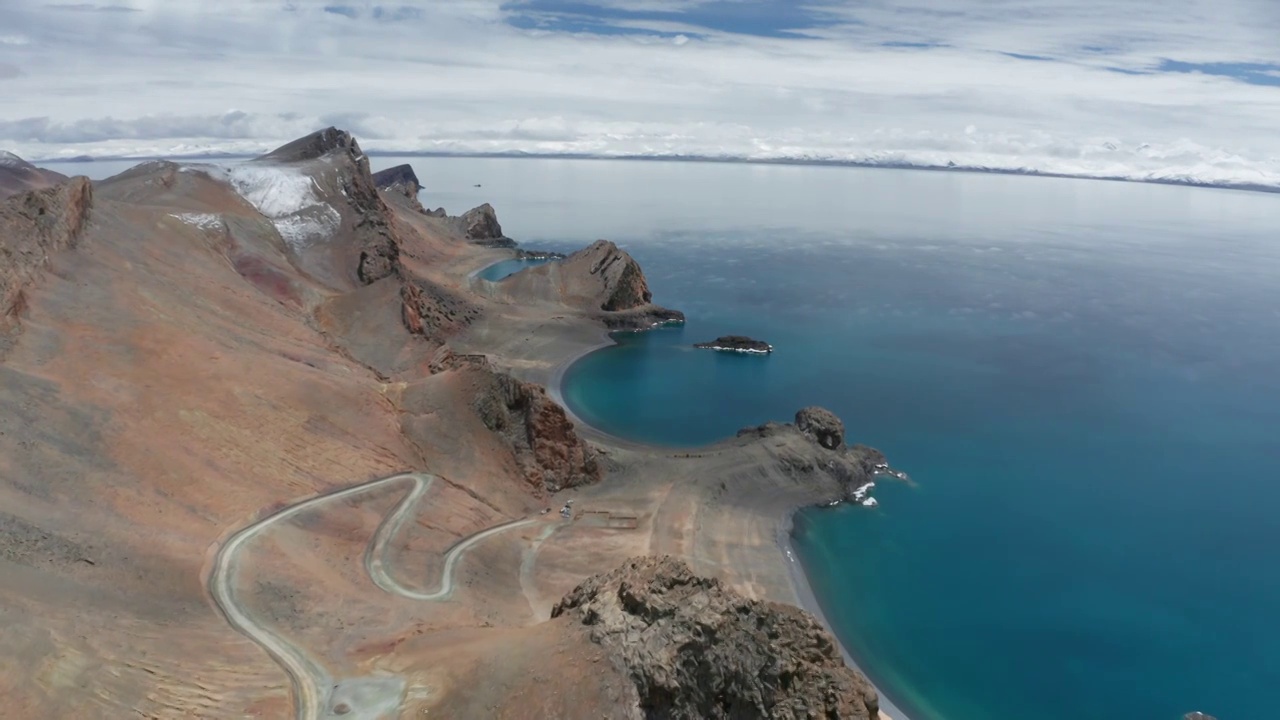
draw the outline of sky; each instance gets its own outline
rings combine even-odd
[[[107,3],[0,0],[0,147],[31,159],[259,152],[330,124],[352,131],[367,151],[525,153],[817,160],[956,167],[1280,187],[1280,2],[1273,0],[410,0],[389,4],[351,0],[111,0]]]

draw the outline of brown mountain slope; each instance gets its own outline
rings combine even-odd
[[[480,248],[450,221],[416,212],[403,192],[378,192],[356,140],[329,128],[239,167],[152,162],[92,186],[82,179],[0,202],[0,246],[8,255],[1,283],[7,319],[0,334],[0,694],[11,717],[162,718],[477,716],[525,717],[532,706],[559,717],[635,716],[631,683],[584,635],[547,620],[552,604],[586,577],[650,550],[676,553],[752,597],[795,600],[774,539],[781,507],[839,495],[845,483],[834,454],[787,425],[763,429],[694,459],[585,443],[570,417],[542,387],[559,364],[599,341],[605,322],[652,311],[641,276],[607,273],[606,285],[581,261],[557,280],[588,295],[594,306],[567,304],[564,296],[495,289],[469,275],[510,252]],[[569,486],[581,505],[570,520],[547,510],[549,494]],[[597,299],[644,298],[637,308],[602,309]],[[737,483],[732,503],[721,497],[726,482]]]

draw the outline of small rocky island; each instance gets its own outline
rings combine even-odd
[[[709,349],[724,352],[730,352],[750,354],[768,354],[772,352],[773,346],[763,341],[744,336],[730,335],[720,337],[712,341],[694,344],[694,348]]]

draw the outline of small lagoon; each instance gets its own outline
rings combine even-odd
[[[498,282],[515,273],[530,267],[534,267],[553,261],[549,258],[531,258],[529,259],[516,259],[500,261],[483,269],[475,274],[478,279],[494,282]]]

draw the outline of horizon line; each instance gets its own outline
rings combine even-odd
[[[611,160],[650,162],[675,162],[887,169],[969,173],[1135,183],[1280,194],[1280,185],[1268,185],[1255,183],[1215,182],[1190,179],[1128,177],[1121,175],[1092,175],[1043,171],[1030,168],[992,168],[973,165],[913,163],[908,162],[809,158],[758,158],[689,154],[640,155],[636,154],[610,155],[586,153],[558,153],[511,151],[502,152],[400,151],[370,150],[363,153],[370,157],[389,157],[588,160],[598,161]],[[48,164],[119,161],[161,161],[238,159],[249,160],[260,157],[266,153],[214,152],[167,155],[115,155],[36,159],[27,162]]]

